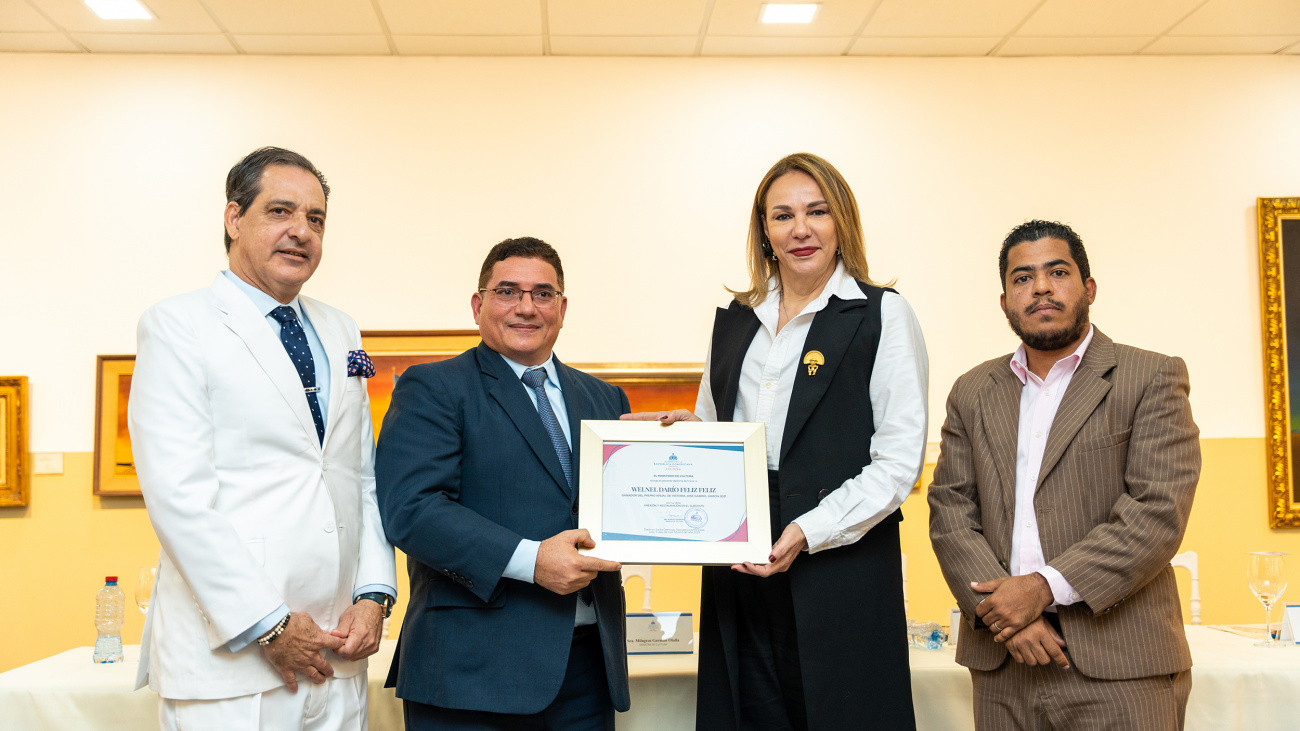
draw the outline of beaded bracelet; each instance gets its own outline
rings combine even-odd
[[[258,644],[264,647],[268,645],[280,635],[286,629],[291,617],[291,614],[286,614],[284,618],[278,622],[276,626],[266,634],[257,639]]]

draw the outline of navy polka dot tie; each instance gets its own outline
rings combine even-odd
[[[560,424],[546,393],[544,385],[547,379],[547,374],[544,368],[539,367],[525,371],[522,377],[523,383],[533,390],[536,397],[538,413],[555,450],[568,484],[572,488],[574,484],[572,468],[571,451]],[[587,605],[591,605],[593,596],[589,584],[578,591],[578,597]]]
[[[280,340],[296,368],[305,391],[308,405],[314,421],[319,441],[323,444],[324,421],[317,396],[314,362],[304,331],[293,308],[286,306],[280,306],[268,313],[281,324]]]

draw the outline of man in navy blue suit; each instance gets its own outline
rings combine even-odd
[[[563,365],[552,353],[567,306],[561,262],[553,247],[532,237],[501,241],[486,256],[471,304],[483,343],[451,360],[411,367],[400,377],[381,430],[376,461],[378,500],[386,533],[408,557],[410,600],[387,685],[398,688],[408,729],[564,729],[613,731],[615,712],[629,709],[623,594],[616,563],[580,555],[576,546],[594,546],[586,530],[577,530],[579,426],[582,419],[616,419],[631,409],[623,390]]]

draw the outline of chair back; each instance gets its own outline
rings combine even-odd
[[[1198,556],[1194,551],[1186,551],[1175,556],[1170,563],[1173,567],[1186,569],[1190,574],[1190,598],[1189,605],[1191,617],[1191,624],[1198,625],[1202,624],[1201,613],[1201,601],[1199,589]]]
[[[652,611],[651,606],[651,582],[652,566],[648,565],[623,565],[621,569],[621,578],[624,585],[629,577],[636,576],[642,578],[644,585],[644,594],[642,611],[647,612]]]

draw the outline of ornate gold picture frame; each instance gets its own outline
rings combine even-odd
[[[28,379],[24,376],[0,376],[0,507],[19,507],[28,505],[30,491],[30,470],[28,446]]]
[[[627,392],[632,412],[684,409],[694,411],[703,369],[703,363],[568,363],[572,367],[623,388]]]
[[[427,331],[362,331],[362,346],[374,364],[376,375],[366,381],[375,438],[379,434],[382,422],[390,404],[395,383],[407,367],[423,363],[440,361],[453,357],[477,345],[480,339],[478,330],[431,330]]]
[[[375,363],[376,377],[366,380],[376,437],[390,402],[395,381],[407,367],[420,363],[433,362],[453,357],[477,345],[480,338],[477,330],[400,331],[362,331],[363,348]],[[628,395],[632,411],[653,411],[683,408],[693,410],[702,374],[703,363],[567,363],[572,367],[623,388]]]
[[[1300,386],[1300,360],[1293,365],[1290,356],[1300,359],[1300,198],[1258,198],[1258,209],[1263,336],[1266,427],[1265,433],[1269,464],[1268,477],[1269,523],[1271,527],[1300,527],[1300,497],[1295,488],[1296,460],[1300,455],[1300,398],[1292,401],[1290,385],[1293,368]],[[1287,322],[1295,322],[1294,341]]]
[[[96,416],[94,467],[94,494],[104,496],[139,496],[141,492],[135,470],[126,417],[135,355],[99,355],[97,359]],[[476,346],[481,341],[477,330],[393,331],[362,331],[362,346],[375,364],[376,376],[366,380],[376,438],[389,405],[397,378],[411,365],[448,359]],[[678,408],[693,409],[702,373],[702,363],[573,363],[574,367],[625,389],[634,411],[668,410]]]
[[[135,359],[135,355],[98,355],[96,366],[97,372],[93,493],[100,496],[138,496],[142,494],[136,473],[127,422],[127,408]]]

